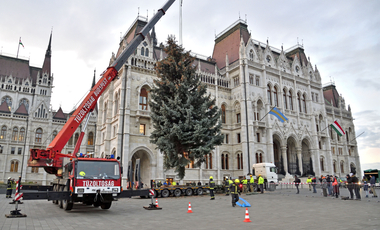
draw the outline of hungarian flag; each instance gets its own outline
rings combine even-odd
[[[345,133],[338,122],[336,121],[330,125],[337,133],[340,137],[341,136],[345,134]]]
[[[20,37],[19,44],[20,46],[21,44],[24,49],[24,46],[21,40],[21,39]]]

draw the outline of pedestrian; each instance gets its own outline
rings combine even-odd
[[[250,175],[250,191],[253,192],[255,191],[254,186],[255,182],[254,179],[252,175]]]
[[[261,175],[260,173],[258,176],[258,184],[260,188],[260,192],[263,193],[264,193],[264,187],[263,189],[264,180],[262,176]]]
[[[239,193],[240,195],[239,185],[240,183],[238,179],[235,179],[235,183],[233,183],[230,185],[230,189],[232,200],[232,207],[235,207],[236,206],[236,202],[240,201],[239,200]]]
[[[215,200],[214,192],[215,182],[214,183],[213,178],[214,177],[210,176],[209,181],[210,193],[211,199],[209,200]]]
[[[331,196],[332,196],[332,182],[331,177],[332,176],[328,175],[327,174],[326,179],[328,191],[328,195]]]
[[[244,179],[242,181],[243,189],[243,193],[247,193],[248,187],[247,186],[247,182],[248,184],[246,177],[244,177]]]
[[[12,179],[9,177],[7,181],[7,187],[6,198],[12,198]]]
[[[360,191],[359,179],[357,178],[355,174],[354,174],[351,176],[353,185],[354,193],[355,191],[356,200],[361,200]]]
[[[163,185],[168,185],[167,181],[165,181]]]
[[[337,177],[335,177],[337,176],[333,177],[333,183],[332,181],[333,189],[333,196],[334,194],[336,198],[338,198],[339,192],[339,187]]]
[[[173,186],[176,186],[177,184],[174,180],[172,183]]]
[[[328,187],[326,177],[322,177],[322,192],[324,197],[327,197],[327,185]]]
[[[309,191],[311,191],[312,184],[312,180],[310,176],[308,176],[307,181],[307,182],[309,186]]]
[[[202,185],[200,181],[199,181],[197,185],[200,186]]]
[[[229,182],[228,177],[225,177],[224,183],[226,196],[229,196],[229,189],[230,191],[229,186],[230,186]]]
[[[347,187],[349,191],[350,195],[350,198],[352,201],[354,196],[353,191],[353,187],[351,175],[347,174],[346,176],[347,180]]]
[[[160,180],[157,184],[157,187],[161,187],[162,186],[162,182]]]
[[[295,194],[299,194],[299,185],[301,182],[301,181],[297,176],[296,174],[295,177],[295,181],[294,179],[295,186],[297,190],[297,193]]]
[[[366,194],[366,198],[368,198],[368,181],[366,177],[364,175],[362,180],[363,186],[363,190],[364,190]]]
[[[316,180],[317,180],[315,176],[314,176],[312,180],[313,193],[317,193],[316,188]]]
[[[375,189],[376,179],[373,175],[370,175],[370,181],[371,189],[373,196],[373,197],[377,197],[377,194]]]

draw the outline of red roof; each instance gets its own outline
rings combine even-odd
[[[0,76],[8,76],[12,75],[13,78],[23,79],[27,79],[29,78],[33,85],[36,83],[37,75],[38,70],[41,70],[41,68],[31,67],[29,66],[29,62],[30,61],[21,59],[0,55]]]
[[[7,105],[6,101],[3,101],[1,105],[0,106],[0,112],[6,113],[10,113],[10,110],[8,104]]]
[[[55,114],[54,113],[53,119],[57,119],[66,120],[66,116],[63,112],[61,108],[61,106]]]
[[[28,115],[27,109],[26,108],[24,104],[25,103],[21,103],[18,109],[14,112],[15,114]]]
[[[225,59],[226,61],[226,54],[228,54],[229,63],[233,63],[239,59],[239,51],[241,38],[242,36],[245,46],[247,43],[250,35],[247,29],[247,25],[241,22],[237,24],[222,35],[218,37],[215,41],[214,49],[212,58],[216,61],[218,68],[221,69],[226,66]]]
[[[332,102],[334,107],[338,107],[339,94],[338,93],[334,85],[330,85],[323,88],[323,95],[325,99],[325,103],[331,105],[331,100]]]

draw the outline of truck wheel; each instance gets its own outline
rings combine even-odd
[[[186,196],[191,196],[193,193],[192,189],[188,188],[188,190],[187,188],[185,192]]]
[[[198,188],[197,191],[198,196],[199,195],[203,195],[203,189],[202,188]]]
[[[98,201],[97,201],[93,203],[93,206],[96,208],[100,206],[102,204]]]
[[[58,185],[54,185],[53,187],[53,191],[58,191],[57,186],[58,188]],[[52,203],[54,204],[58,204],[58,200],[53,200]]]
[[[162,189],[161,196],[161,197],[165,198],[169,197],[170,193],[169,190],[165,189],[163,191]]]
[[[181,191],[180,189],[175,189],[173,194],[174,194],[175,197],[180,197],[182,192]]]
[[[63,202],[61,198],[59,201],[58,199],[58,206],[61,208],[63,208]],[[58,185],[58,187],[57,191],[63,191],[63,186]]]
[[[73,208],[73,202],[69,199],[67,200],[62,200],[62,206],[64,210],[69,211]],[[67,192],[68,190],[69,192],[69,188],[68,186],[64,186],[62,190]]]
[[[111,207],[112,203],[112,201],[108,203],[101,203],[101,209],[109,209]]]

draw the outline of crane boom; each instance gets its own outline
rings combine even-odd
[[[148,33],[165,13],[175,0],[168,0],[161,9],[160,8],[157,12],[138,34],[134,38],[126,48],[108,68],[103,73],[101,79],[97,82],[77,109],[73,113],[58,134],[50,144],[47,149],[30,149],[30,157],[28,161],[28,166],[33,167],[44,167],[47,173],[59,175],[58,169],[62,167],[63,159],[61,158],[66,157],[74,158],[77,156],[75,155],[66,154],[60,153],[66,144],[83,120],[95,107],[99,98],[107,87],[116,77],[119,71],[130,56],[136,49],[139,44],[143,41]]]

